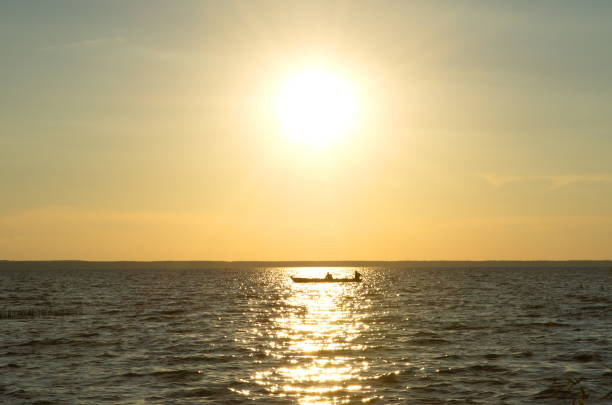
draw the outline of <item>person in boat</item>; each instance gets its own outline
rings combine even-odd
[[[354,278],[356,280],[360,280],[361,278],[361,274],[357,271],[355,271]]]
[[[325,277],[326,280],[332,280],[333,278],[333,276],[328,272]]]

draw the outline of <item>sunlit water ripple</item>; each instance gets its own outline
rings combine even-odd
[[[10,404],[122,403],[231,404],[363,404],[409,403],[414,404],[567,404],[580,393],[579,386],[589,393],[588,404],[609,403],[604,397],[612,388],[612,347],[610,273],[604,269],[563,269],[511,268],[499,269],[435,268],[423,269],[359,268],[365,282],[341,284],[293,284],[288,275],[320,276],[330,269],[336,276],[349,276],[356,268],[256,268],[247,269],[157,270],[0,270],[0,302],[2,306],[0,358],[0,402]]]

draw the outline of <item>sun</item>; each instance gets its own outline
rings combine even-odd
[[[357,99],[354,87],[347,78],[340,75],[329,69],[321,68],[308,68],[296,72],[288,76],[281,84],[276,99],[276,116],[278,121],[286,134],[292,138],[304,144],[320,147],[331,144],[349,132],[354,126],[357,113]]]

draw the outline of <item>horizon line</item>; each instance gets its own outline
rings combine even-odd
[[[200,259],[175,259],[153,260],[125,259],[109,260],[87,259],[0,259],[0,262],[70,262],[93,263],[177,263],[185,262],[214,263],[404,263],[417,262],[421,263],[436,262],[471,262],[475,263],[490,262],[612,262],[612,258],[606,259],[427,259],[371,260],[350,259],[338,260],[222,260]]]

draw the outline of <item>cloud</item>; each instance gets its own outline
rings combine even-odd
[[[107,50],[117,50],[121,52],[126,52],[131,55],[135,55],[149,59],[158,60],[175,60],[184,55],[179,54],[179,53],[156,47],[139,44],[129,41],[123,37],[118,36],[116,37],[107,37],[77,41],[67,43],[52,45],[46,47],[40,48],[41,51],[49,53],[72,52],[81,52]]]
[[[557,189],[581,183],[612,183],[612,174],[576,174],[554,175],[542,176],[544,175],[533,175],[517,176],[507,175],[485,174],[478,174],[477,176],[489,184],[495,187],[500,187],[511,183],[528,182],[541,182],[548,183],[550,189]]]
[[[529,178],[526,176],[505,176],[490,174],[479,174],[478,177],[482,178],[489,184],[497,187],[505,185],[510,183],[528,180]]]
[[[52,45],[44,47],[40,50],[49,52],[65,50],[76,49],[86,49],[102,47],[123,44],[127,41],[122,37],[107,37],[105,38],[101,38],[85,40],[71,42],[67,43]]]
[[[569,174],[571,175],[567,175],[549,176],[548,178],[552,183],[551,189],[552,188],[556,189],[578,183],[612,183],[612,175],[610,174],[581,175]]]

